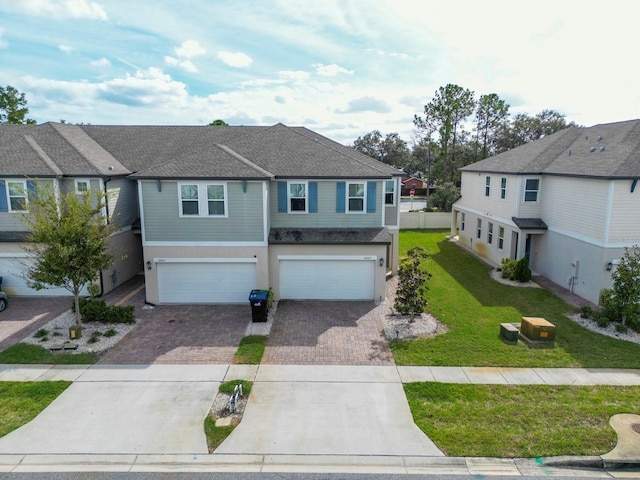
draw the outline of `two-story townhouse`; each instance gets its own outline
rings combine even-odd
[[[28,287],[23,271],[30,260],[23,250],[28,233],[21,216],[29,210],[29,202],[32,195],[37,195],[38,188],[51,189],[55,192],[75,192],[80,195],[87,191],[100,191],[106,194],[106,203],[103,213],[106,221],[115,224],[117,229],[110,239],[110,248],[116,255],[116,262],[107,270],[102,272],[98,280],[103,293],[108,292],[142,270],[142,251],[139,237],[132,232],[131,226],[138,217],[135,182],[126,178],[131,172],[85,134],[80,128],[68,125],[51,123],[40,125],[5,125],[0,128],[0,274],[3,278],[3,290],[12,295],[69,295],[63,288],[54,288],[36,291]]]
[[[14,175],[23,183],[21,191],[28,191],[31,180],[50,181],[61,191],[99,189],[107,194],[106,218],[122,227],[111,243],[127,256],[100,278],[105,292],[139,272],[144,270],[149,303],[245,303],[251,289],[272,287],[280,298],[301,299],[363,299],[382,301],[387,271],[395,272],[398,263],[399,197],[401,172],[305,128],[277,125],[270,127],[71,126],[51,123],[37,126],[18,126],[0,129],[0,168],[7,179]],[[16,238],[26,233],[11,210],[4,217],[0,211],[0,255],[10,259],[2,265],[10,288],[18,286],[20,271],[9,269],[9,263],[22,254],[22,245]],[[35,294],[24,285],[9,292],[15,294]],[[6,203],[21,204],[5,188]]]
[[[611,273],[626,248],[640,242],[640,190],[637,186],[640,175],[640,120],[634,120],[583,128],[572,127],[544,138],[462,168],[461,198],[454,204],[451,234],[458,235],[460,243],[497,266],[503,258],[520,258],[527,253],[532,270],[584,298],[597,304],[602,289],[611,287]]]
[[[396,269],[398,222],[397,196],[400,172],[304,128],[291,128],[279,124],[269,128],[239,129],[224,126],[216,143],[131,175],[138,182],[145,263],[147,299],[150,303],[236,303],[246,301],[251,289],[272,287],[280,299],[340,299],[383,300],[387,269]],[[204,127],[202,133],[207,135],[219,128]]]

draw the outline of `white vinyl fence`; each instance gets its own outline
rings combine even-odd
[[[400,229],[429,229],[450,228],[452,216],[452,212],[421,212],[401,212],[400,217]]]

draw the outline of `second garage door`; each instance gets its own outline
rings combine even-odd
[[[279,263],[280,271],[280,297],[284,299],[309,300],[374,300],[374,285],[375,261],[370,259],[357,260],[349,259],[280,259]]]
[[[173,262],[169,263],[157,263],[159,298],[160,303],[177,303],[181,304],[198,303],[246,303],[251,290],[256,288],[256,264],[251,262],[241,263],[190,263]]]

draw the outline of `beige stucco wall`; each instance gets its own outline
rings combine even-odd
[[[130,229],[116,234],[111,237],[109,241],[109,248],[115,257],[114,263],[107,269],[102,272],[102,279],[103,293],[107,293],[124,283],[143,270],[141,239],[140,234],[134,234]]]

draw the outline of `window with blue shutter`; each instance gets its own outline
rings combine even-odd
[[[8,206],[5,181],[4,180],[0,180],[0,212],[8,212]]]
[[[318,193],[317,195],[318,186],[317,182],[308,182],[309,205],[309,213],[318,213]]]
[[[282,213],[286,213],[288,211],[287,204],[287,182],[278,182],[278,212]]]
[[[345,208],[346,186],[346,182],[337,182],[336,189],[336,213],[345,213]]]
[[[367,182],[367,212],[372,213],[376,212],[376,200],[377,202],[376,194],[376,190],[377,186],[376,182]]]
[[[36,182],[32,180],[27,180],[27,190],[28,198],[31,199],[35,199],[37,194],[36,186]]]

